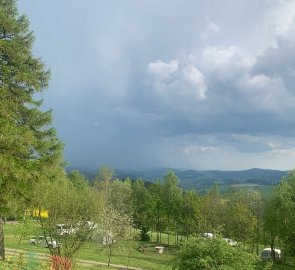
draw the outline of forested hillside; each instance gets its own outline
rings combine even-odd
[[[207,189],[216,184],[220,185],[222,187],[238,184],[251,184],[271,186],[276,184],[280,181],[282,177],[288,175],[287,171],[274,170],[253,168],[248,170],[238,171],[227,171],[211,170],[205,171],[172,169],[179,179],[179,183],[182,188],[187,189],[195,188],[199,190]],[[134,180],[139,178],[147,182],[153,183],[158,179],[162,179],[163,177],[169,169],[164,168],[160,169],[146,170],[139,171],[125,170],[115,170],[116,177],[122,179],[129,177]],[[90,181],[95,177],[96,172],[94,169],[80,168],[78,168]],[[69,170],[73,170],[75,167],[69,167]]]

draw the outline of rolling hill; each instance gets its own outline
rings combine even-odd
[[[252,168],[254,169],[238,171],[228,171],[210,170],[204,171],[171,169],[178,177],[180,181],[180,186],[186,189],[190,189],[195,188],[201,190],[206,189],[215,184],[219,184],[220,186],[239,185],[247,185],[272,186],[278,183],[282,178],[288,174],[288,171]],[[167,168],[159,168],[157,169],[136,171],[128,170],[115,170],[115,177],[122,179],[129,177],[134,180],[140,178],[147,182],[153,182],[160,178],[160,181],[169,169]],[[94,179],[97,170],[75,167],[77,168],[71,167],[68,170],[78,169],[82,173],[90,180]]]

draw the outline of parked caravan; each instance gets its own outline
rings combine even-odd
[[[270,260],[272,259],[271,248],[265,248],[261,253],[261,259],[265,261]],[[280,249],[274,249],[275,257],[276,260],[278,260],[282,259],[282,253]]]

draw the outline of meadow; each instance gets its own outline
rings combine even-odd
[[[103,265],[107,263],[108,259],[106,248],[96,243],[88,242],[79,250],[75,257],[75,270],[90,270],[94,269],[98,270],[115,269],[133,269],[137,268],[151,270],[172,270],[172,261],[177,251],[176,247],[171,245],[167,245],[168,238],[166,234],[162,234],[162,244],[165,248],[163,254],[159,254],[155,248],[156,243],[152,242],[146,243],[144,252],[139,252],[138,247],[139,243],[135,241],[127,246],[118,248],[115,249],[111,260],[112,266]],[[5,242],[8,253],[8,257],[18,256],[19,252],[13,251],[11,250],[20,250],[29,254],[40,254],[40,259],[44,260],[44,259],[50,256],[48,248],[37,245],[29,245],[28,240],[34,235],[38,235],[38,229],[36,232],[36,226],[31,224],[15,223],[8,223],[4,225],[5,235]],[[281,264],[276,264],[270,269],[275,270],[289,270],[294,269],[294,267]],[[265,263],[259,262],[256,267],[256,270],[265,270]],[[156,239],[156,235],[152,234],[152,239]],[[172,236],[169,243],[173,243]],[[102,265],[97,264],[98,262]]]

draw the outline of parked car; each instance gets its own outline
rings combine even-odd
[[[43,236],[33,236],[33,237],[29,239],[29,244],[34,245],[41,245],[45,243],[46,241],[45,242],[45,237]]]
[[[261,253],[261,259],[264,261],[270,260],[272,259],[271,248],[265,248]],[[282,253],[280,249],[274,249],[275,257],[276,260],[281,260],[282,258]]]
[[[29,239],[29,244],[34,245],[40,245],[44,247],[46,247],[57,248],[60,244],[55,240],[50,237],[38,236],[33,236],[33,237]]]

